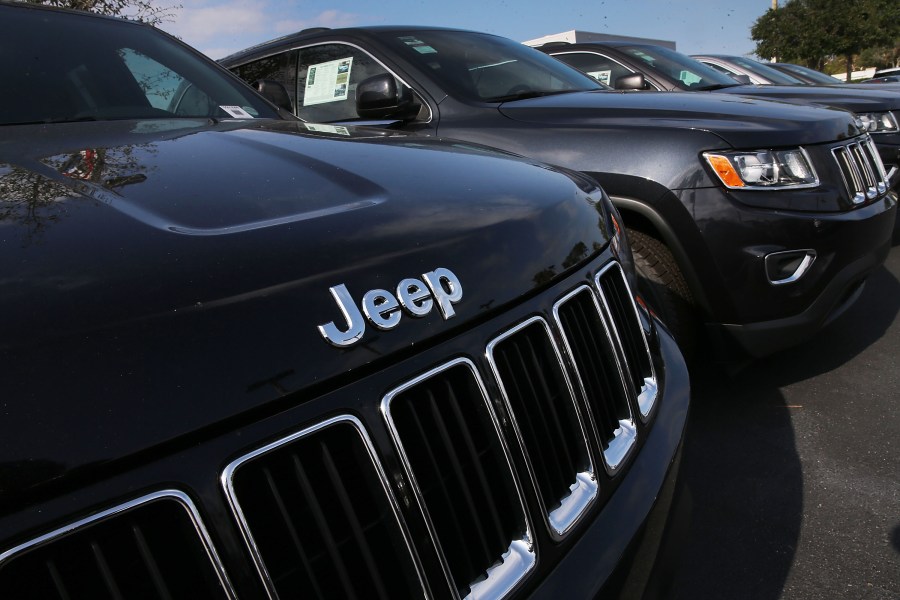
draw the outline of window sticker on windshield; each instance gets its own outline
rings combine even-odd
[[[307,130],[315,132],[320,132],[331,133],[344,136],[350,136],[350,132],[348,128],[343,126],[339,126],[320,124],[304,123]]]
[[[222,105],[219,107],[232,117],[238,119],[251,119],[254,117],[243,108],[239,106],[235,106],[231,105],[228,106]]]
[[[409,46],[421,54],[433,54],[438,52],[431,46],[426,44],[422,41],[412,36],[400,36],[398,39],[408,46]]]
[[[348,90],[353,58],[349,57],[309,66],[306,81],[303,106],[313,105],[346,100],[348,96]]]
[[[611,70],[603,70],[599,71],[595,71],[587,72],[588,75],[594,78],[603,84],[610,85]]]

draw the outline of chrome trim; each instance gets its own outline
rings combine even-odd
[[[277,600],[279,596],[262,558],[261,553],[254,539],[245,516],[236,495],[233,479],[236,469],[252,460],[300,439],[312,435],[337,424],[348,424],[355,428],[362,440],[380,480],[419,578],[424,598],[428,597],[427,586],[423,571],[404,522],[401,516],[400,506],[393,494],[386,474],[377,458],[373,444],[360,420],[351,415],[339,415],[311,426],[259,448],[234,460],[225,467],[220,476],[220,481],[233,514],[237,520],[244,541],[251,553],[258,573],[263,581],[269,598],[273,600]]]
[[[553,315],[577,379],[582,398],[585,403],[595,438],[599,444],[601,438],[588,403],[588,399],[582,376],[578,369],[571,346],[563,328],[559,314],[560,307],[578,294],[587,292],[590,296],[602,324],[610,346],[614,351],[617,368],[619,375],[619,385],[624,388],[628,396],[626,383],[618,355],[617,347],[611,336],[608,325],[597,299],[596,293],[588,285],[583,284],[562,297],[553,306]],[[607,449],[602,452],[605,467],[608,474],[612,477],[618,471],[635,446],[637,431],[630,401],[626,403],[629,413],[630,419],[619,419],[619,426],[614,433],[614,438]]]
[[[595,50],[588,50],[583,49],[579,50],[572,50],[550,53],[547,54],[554,57],[565,54],[591,54],[602,57],[615,63],[627,71],[631,74],[643,74],[645,82],[650,85],[658,91],[662,91],[659,86],[649,80],[646,74],[635,70],[609,55],[603,53]],[[615,90],[614,81],[608,84],[604,84]]]
[[[855,141],[831,148],[831,152],[838,165],[842,180],[853,204],[861,204],[887,192],[890,186],[890,175],[885,172],[884,166],[877,149],[870,135],[866,135]]]
[[[431,123],[434,115],[430,105],[422,93],[397,74],[376,57],[363,48],[355,44],[349,42],[337,40],[328,40],[326,41],[320,41],[308,44],[291,45],[287,48],[271,52],[237,64],[233,67],[227,69],[230,70],[262,59],[292,51],[310,48],[317,46],[338,44],[355,48],[368,56],[399,81],[411,90],[422,102],[423,106],[427,107],[428,111],[428,119],[416,122],[423,123]],[[299,75],[299,62],[296,75]],[[267,45],[270,42],[266,42],[261,45]],[[345,122],[349,125],[353,122]],[[272,40],[273,43],[278,40]]]
[[[84,529],[95,523],[124,513],[155,501],[170,499],[180,503],[187,512],[213,566],[226,598],[232,600],[236,599],[236,594],[196,507],[190,497],[184,492],[174,489],[167,489],[151,493],[71,523],[38,537],[28,541],[0,554],[0,565],[10,559],[45,545],[57,539]]]
[[[766,266],[766,275],[770,284],[777,286],[793,283],[802,278],[808,271],[817,258],[817,252],[813,249],[802,249],[798,250],[780,251],[767,254],[764,258]],[[770,279],[768,275],[768,264],[770,259],[778,256],[791,254],[796,255],[802,252],[806,254],[800,264],[791,275],[783,279],[775,280]]]
[[[608,316],[614,334],[618,343],[619,351],[627,365],[628,357],[625,351],[608,303],[600,281],[602,276],[611,269],[616,268],[628,294],[628,301],[632,307],[638,328],[641,332],[641,336],[650,367],[651,377],[645,378],[638,396],[636,400],[642,420],[646,422],[651,414],[658,396],[658,380],[649,344],[633,294],[624,271],[618,262],[612,262],[605,266],[595,275],[594,282]]]
[[[509,593],[537,565],[532,523],[526,507],[521,483],[512,462],[510,451],[503,435],[500,423],[475,364],[468,358],[461,357],[438,366],[391,390],[382,399],[381,412],[415,496],[429,532],[429,536],[440,559],[442,569],[453,597],[459,597],[450,568],[436,533],[434,524],[426,507],[423,495],[411,467],[409,459],[391,415],[390,405],[393,399],[401,393],[438,374],[460,365],[469,369],[479,390],[492,421],[507,463],[516,491],[525,526],[525,534],[522,540],[512,540],[507,552],[502,555],[504,562],[488,569],[486,579],[477,583],[470,582],[470,594],[465,598],[483,600],[498,599]]]
[[[494,359],[494,350],[498,344],[534,324],[539,324],[550,342],[564,378],[570,400],[573,404],[584,444],[585,456],[588,462],[588,470],[576,473],[575,480],[570,487],[570,493],[567,497],[552,499],[560,502],[560,506],[545,515],[545,523],[554,539],[560,540],[573,529],[575,525],[591,506],[598,496],[599,486],[591,454],[587,431],[582,413],[559,349],[548,324],[542,317],[534,316],[487,343],[486,357],[491,368],[512,423],[513,429],[524,456],[535,493],[541,500],[541,506],[546,505],[542,496],[530,455],[524,440],[504,383]]]

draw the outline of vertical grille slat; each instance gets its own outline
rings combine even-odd
[[[639,412],[644,418],[648,417],[654,405],[658,391],[656,375],[654,371],[647,340],[647,333],[644,329],[637,308],[621,266],[616,263],[612,263],[596,277],[596,286],[599,292],[609,320],[612,325],[612,332],[622,351],[624,358],[624,374],[638,405]]]
[[[867,137],[861,141],[856,141],[833,148],[832,153],[838,165],[846,189],[852,202],[856,204],[861,204],[874,199],[887,191],[888,187],[884,166],[871,138]]]
[[[232,462],[223,473],[222,482],[258,568],[272,596],[309,598],[420,597],[425,596],[423,580],[384,471],[377,459],[370,440],[356,418],[346,415],[328,420],[257,450]]]
[[[106,510],[48,534],[0,555],[0,596],[20,599],[41,598],[57,598],[64,600],[79,598],[113,599],[143,597],[178,600],[217,598],[233,598],[233,593],[195,508],[187,496],[175,489],[150,494],[121,506]]]
[[[353,509],[348,492],[341,478],[329,448],[323,445],[322,454],[329,479],[343,511],[343,516],[350,526],[356,546],[362,554],[364,563],[369,573],[369,579],[374,586],[378,598],[387,599],[389,597],[380,573],[376,565],[369,546],[366,541],[362,525]]]
[[[335,534],[330,525],[327,517],[319,501],[319,497],[312,485],[306,472],[298,456],[295,452],[291,456],[295,477],[304,496],[308,501],[308,505],[312,515],[312,520],[319,530],[320,536],[324,543],[332,567],[337,571],[338,581],[342,589],[342,595],[353,599],[357,597],[350,580],[350,572],[345,564],[344,557],[338,549],[339,543],[335,538]]]
[[[570,530],[596,497],[598,489],[585,431],[570,384],[565,374],[562,357],[555,345],[547,322],[535,316],[489,344],[487,353],[533,476],[535,486],[552,534],[559,538]]]
[[[450,497],[461,498],[462,502],[453,502],[458,506],[465,506],[462,515],[467,515],[476,522],[472,526],[475,533],[474,538],[482,552],[481,558],[485,560],[491,556],[490,544],[481,517],[482,512],[477,505],[473,497],[475,491],[472,487],[460,461],[460,457],[455,451],[455,446],[448,431],[447,423],[441,411],[434,390],[428,389],[426,393],[428,407],[431,413],[440,440],[443,444],[441,455],[447,458],[455,476],[452,482],[453,486],[449,489]],[[459,427],[455,429],[455,433],[468,437],[464,424],[458,422]],[[476,465],[479,459],[477,452],[470,452],[471,465]],[[461,519],[456,518],[463,528],[467,525]],[[436,464],[435,469],[441,469],[441,464]],[[469,449],[471,444],[467,443],[465,448]],[[448,391],[452,388],[447,385]],[[474,541],[470,537],[469,542]]]
[[[629,392],[622,369],[626,363],[619,344],[615,342],[594,292],[586,286],[582,286],[557,303],[554,310],[561,332],[576,372],[576,377],[588,408],[607,469],[614,474],[635,445],[636,429],[629,402]]]
[[[382,402],[382,409],[424,512],[450,582],[458,595],[498,597],[526,574],[535,563],[527,518],[492,408],[473,364],[467,359],[458,359],[431,371],[389,393]]]
[[[151,548],[148,544],[139,524],[135,523],[132,527],[132,532],[142,560],[146,569],[149,574],[158,598],[162,600],[171,600],[172,596],[163,578],[156,560],[153,555]]]

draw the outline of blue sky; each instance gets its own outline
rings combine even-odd
[[[678,50],[685,53],[753,54],[754,44],[749,35],[750,26],[771,6],[771,0],[746,0],[742,2],[714,2],[710,0],[518,0],[388,0],[375,3],[352,0],[180,0],[181,8],[174,11],[174,19],[160,27],[213,58],[219,58],[248,46],[309,27],[321,26],[336,27],[383,24],[434,25],[463,28],[492,33],[520,41],[574,29],[621,35],[671,40],[676,42]]]

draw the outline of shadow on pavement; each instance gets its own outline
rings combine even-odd
[[[856,304],[805,344],[755,362],[732,376],[716,366],[699,365],[692,372],[693,402],[682,473],[693,494],[692,523],[671,600],[710,598],[773,600],[781,598],[794,560],[804,516],[804,480],[791,413],[797,408],[789,405],[780,389],[829,372],[860,355],[885,334],[900,310],[900,283],[890,270],[897,271],[896,266],[875,270]],[[900,552],[900,525],[892,531],[892,545]],[[892,253],[888,260],[897,261],[900,253]]]

